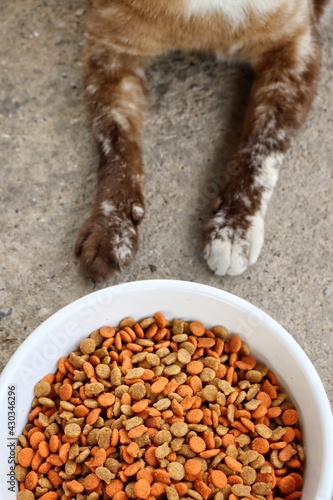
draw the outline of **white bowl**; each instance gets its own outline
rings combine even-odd
[[[317,372],[304,352],[292,337],[268,315],[249,303],[227,292],[207,286],[190,282],[162,280],[151,280],[122,284],[95,292],[72,303],[49,318],[26,339],[9,361],[0,378],[0,498],[11,500],[16,498],[16,482],[14,476],[14,450],[17,438],[24,426],[33,396],[33,386],[46,374],[55,371],[58,358],[69,355],[71,350],[76,349],[81,340],[103,324],[114,325],[129,315],[139,320],[160,310],[169,319],[176,318],[199,320],[209,327],[219,323],[232,332],[237,333],[248,343],[254,356],[266,363],[277,375],[280,383],[289,394],[300,413],[307,457],[302,500],[332,500],[333,490],[333,453],[332,449],[333,427],[332,414],[328,399]]]

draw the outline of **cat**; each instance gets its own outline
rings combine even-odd
[[[105,280],[132,261],[138,246],[138,226],[144,215],[142,155],[142,128],[147,96],[145,69],[154,57],[172,50],[191,51],[202,51],[249,64],[255,75],[238,150],[225,169],[226,182],[213,205],[210,218],[203,230],[204,238],[203,255],[209,267],[218,275],[238,275],[257,261],[264,241],[264,219],[267,206],[277,181],[280,167],[293,137],[304,121],[313,99],[320,67],[321,52],[317,24],[328,8],[328,0],[88,0],[85,38],[84,67],[85,97],[99,156],[96,196],[91,215],[79,232],[74,249],[85,274],[97,281]]]

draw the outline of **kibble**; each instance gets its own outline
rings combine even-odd
[[[216,500],[301,498],[305,457],[299,425],[299,415],[286,393],[279,388],[276,377],[268,367],[251,356],[249,348],[238,335],[229,335],[223,326],[208,328],[198,321],[168,320],[158,312],[138,322],[132,317],[125,318],[117,327],[103,326],[81,342],[78,350],[59,360],[57,373],[48,375],[34,386],[34,399],[26,427],[17,440],[15,474],[19,484],[18,500],[58,500],[65,498],[80,500],[97,500],[105,496],[118,500],[192,499],[197,500]]]

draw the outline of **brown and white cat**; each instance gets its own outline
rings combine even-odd
[[[100,155],[96,197],[91,216],[81,229],[76,242],[75,251],[85,273],[96,280],[104,280],[132,260],[138,245],[138,226],[144,215],[142,156],[142,129],[146,100],[145,69],[153,57],[171,50],[200,51],[216,54],[220,58],[230,58],[249,63],[253,68],[255,76],[238,151],[226,167],[227,180],[213,206],[213,212],[204,230],[204,256],[210,268],[218,275],[238,275],[257,260],[264,240],[264,216],[278,177],[279,169],[292,138],[304,120],[313,98],[320,66],[320,47],[317,24],[328,5],[328,0],[88,0],[85,52],[85,93],[93,131]]]

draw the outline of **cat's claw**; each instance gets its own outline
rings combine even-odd
[[[218,275],[230,275],[234,276],[243,273],[248,267],[256,262],[259,256],[264,240],[264,220],[260,212],[248,219],[247,227],[244,227],[244,222],[237,227],[237,223],[230,223],[221,211],[211,218],[205,229],[205,243],[203,255],[209,267]]]

